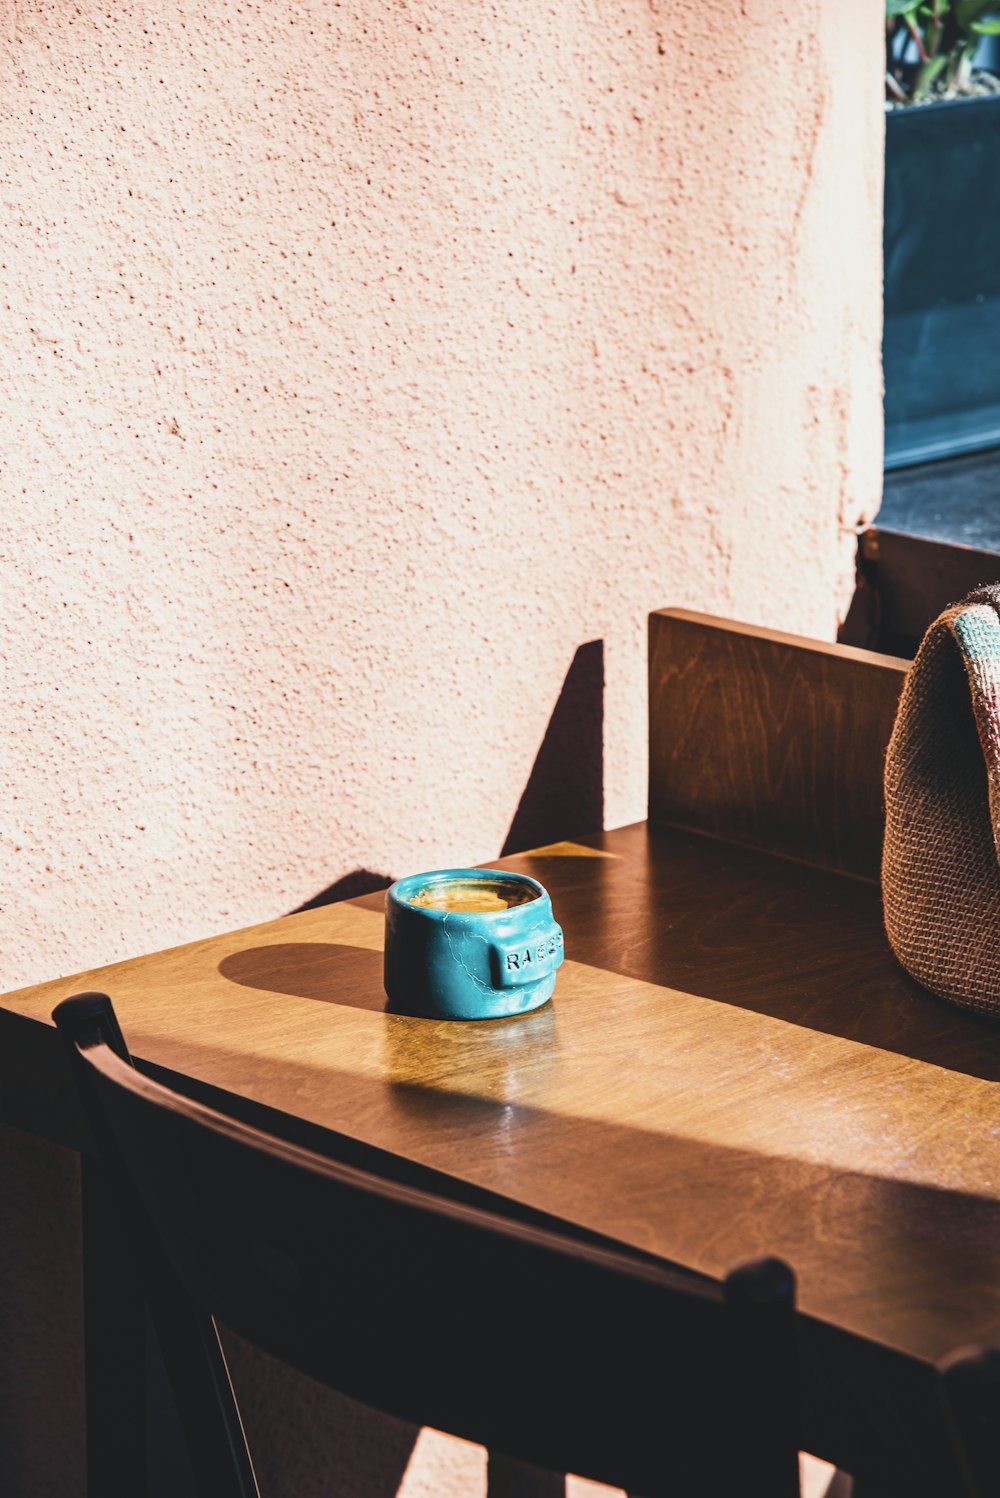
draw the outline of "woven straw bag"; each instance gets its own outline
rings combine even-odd
[[[887,754],[885,773],[886,825],[882,867],[882,887],[886,928],[896,958],[919,983],[954,1003],[1000,1015],[1000,586],[979,587],[960,603],[947,608],[928,629],[906,678]]]

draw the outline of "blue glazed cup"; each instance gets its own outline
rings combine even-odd
[[[392,1012],[448,1019],[490,1019],[525,1013],[545,1003],[551,995],[564,954],[563,932],[553,918],[550,897],[542,885],[527,876],[498,870],[458,868],[419,874],[399,880],[387,890],[384,983]],[[487,884],[503,893],[503,885],[515,886],[510,893],[523,901],[504,909],[471,912],[430,908],[411,903],[417,895],[439,896],[447,885]]]

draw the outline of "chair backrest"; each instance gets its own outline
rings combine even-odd
[[[649,1256],[599,1246],[432,1195],[287,1143],[175,1093],[132,1068],[108,997],[88,993],[63,1002],[53,1015],[65,1037],[84,1109],[136,1251],[200,1483],[213,1498],[246,1498],[256,1490],[213,1318],[272,1355],[342,1392],[395,1416],[464,1437],[526,1464],[604,1481],[650,1497],[666,1489],[711,1497],[743,1488],[781,1498],[798,1493],[794,1281],[786,1265],[768,1259],[736,1269],[722,1286],[684,1275]]]
[[[866,651],[676,609],[664,609],[649,616],[649,822],[680,827],[875,880],[879,877],[883,827],[883,763],[908,662]]]
[[[978,1347],[957,1350],[938,1364],[938,1387],[956,1468],[955,1491],[972,1498],[994,1498],[1000,1491],[1000,1348]]]

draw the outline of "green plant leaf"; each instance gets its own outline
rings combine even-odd
[[[922,99],[932,84],[942,71],[948,59],[945,54],[931,59],[919,68],[912,92],[912,97],[915,103]]]
[[[956,0],[955,7],[955,17],[961,27],[969,29],[973,23],[985,16],[990,16],[998,10],[997,0]]]
[[[1000,35],[1000,18],[984,21],[974,21],[969,24],[969,29],[979,35]]]
[[[919,7],[920,0],[886,0],[886,18],[891,19],[902,16],[915,15]]]

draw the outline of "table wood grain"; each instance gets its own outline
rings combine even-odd
[[[70,992],[96,987],[111,993],[135,1057],[182,1085],[316,1141],[329,1130],[714,1277],[757,1253],[779,1253],[795,1266],[808,1327],[810,1396],[806,1448],[850,1467],[867,1430],[899,1420],[899,1442],[926,1473],[935,1458],[906,1425],[905,1411],[926,1396],[929,1363],[963,1343],[1000,1341],[1000,1164],[995,1135],[1000,1032],[987,1021],[949,1007],[916,987],[895,964],[884,937],[877,885],[693,834],[641,824],[497,862],[543,880],[566,934],[567,956],[552,1003],[526,1017],[482,1023],[433,1021],[387,1014],[381,983],[382,895],[349,901],[6,995],[0,1009],[0,1093],[5,1121],[64,1143],[83,1144],[49,1013]],[[848,1376],[851,1389],[823,1390]]]
[[[896,967],[883,937],[877,888],[694,836],[642,825],[499,862],[543,879],[566,931],[568,955],[553,1002],[532,1016],[471,1025],[388,1015],[381,985],[382,896],[370,896],[6,995],[5,1110],[9,1122],[37,1127],[37,1099],[22,1095],[10,1064],[21,1038],[58,1059],[48,1016],[57,1000],[84,987],[109,991],[136,1057],[317,1125],[344,1132],[714,1275],[751,1252],[781,1252],[798,1267],[804,1308],[925,1358],[985,1332],[1000,1339],[1000,1265],[995,1252],[1000,1170],[993,1132],[1000,1045],[997,1027],[930,998]],[[73,1128],[53,1113],[48,1132],[73,1143]]]

